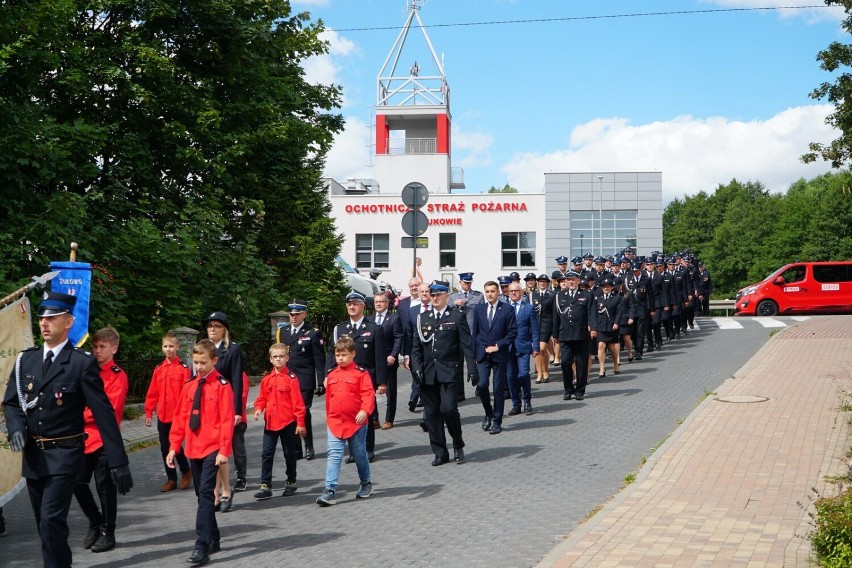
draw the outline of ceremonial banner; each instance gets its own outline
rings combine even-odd
[[[5,393],[6,385],[9,378],[13,373],[17,354],[22,350],[33,346],[32,321],[32,315],[28,298],[24,297],[0,310],[0,382],[3,386],[2,392]],[[10,500],[24,487],[24,481],[21,476],[21,454],[12,452],[8,447],[8,443],[4,434],[0,433],[0,507]]]
[[[51,270],[60,271],[59,275],[51,281],[51,291],[77,296],[77,301],[73,313],[75,320],[74,324],[69,333],[69,340],[76,346],[81,346],[88,337],[89,305],[91,282],[91,267],[90,263],[72,262],[60,262],[51,262]]]

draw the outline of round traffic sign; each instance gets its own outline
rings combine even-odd
[[[428,224],[428,218],[422,211],[419,210],[415,211],[408,211],[403,215],[401,223],[403,231],[408,235],[413,236],[421,236],[427,230]]]
[[[401,196],[403,204],[413,209],[421,207],[428,202],[428,191],[424,185],[418,182],[410,182],[402,190]]]

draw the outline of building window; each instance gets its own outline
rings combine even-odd
[[[502,268],[520,268],[535,267],[535,250],[536,246],[535,239],[535,232],[509,232],[507,233],[502,233],[501,244],[502,242]]]
[[[356,234],[356,264],[357,268],[383,268],[385,269],[389,267],[389,234]]]
[[[456,233],[439,233],[439,254],[440,268],[443,269],[456,267]]]
[[[570,218],[571,247],[570,256],[581,256],[587,253],[591,253],[597,256],[615,255],[627,246],[636,246],[637,222],[637,211],[603,211],[601,216],[601,211],[572,211]]]

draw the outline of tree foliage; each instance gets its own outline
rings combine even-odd
[[[494,186],[491,186],[488,191],[489,194],[500,193],[518,193],[518,190],[507,183],[502,188],[498,188]]]
[[[852,175],[846,172],[825,174],[809,181],[799,180],[783,195],[771,194],[758,182],[740,182],[736,180],[720,186],[710,195],[703,192],[671,202],[663,212],[664,248],[668,251],[689,249],[704,261],[714,277],[715,296],[732,298],[738,289],[761,279],[784,264],[799,260],[852,260],[852,200],[848,188],[852,182]]]
[[[93,326],[111,323],[133,340],[157,341],[159,332],[177,325],[197,326],[203,314],[216,309],[230,313],[238,334],[255,336],[268,325],[267,314],[280,308],[295,296],[308,298],[329,311],[339,313],[344,284],[332,261],[342,241],[329,217],[330,207],[320,175],[333,135],[342,129],[339,87],[307,83],[301,62],[328,49],[320,37],[322,22],[310,23],[308,13],[292,14],[287,0],[75,0],[39,0],[5,4],[0,14],[0,242],[0,278],[12,284],[46,271],[49,260],[64,259],[71,241],[81,243],[79,258],[95,265],[92,305]]]

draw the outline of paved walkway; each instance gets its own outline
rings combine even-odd
[[[848,473],[844,457],[849,447],[850,417],[839,410],[844,393],[852,393],[852,316],[812,318],[777,334],[738,372],[702,403],[647,462],[633,483],[543,559],[538,567],[559,567],[809,566],[810,550],[808,534],[812,529],[808,516],[815,493],[830,495],[836,490],[824,477]]]

